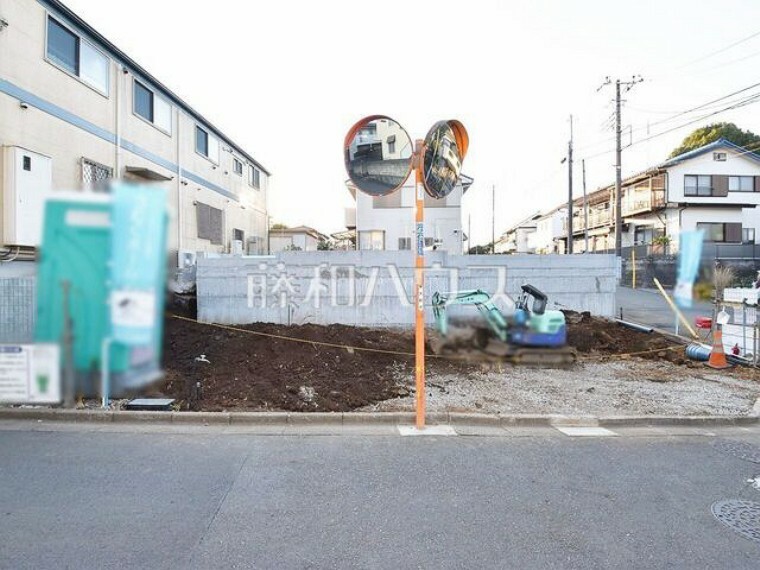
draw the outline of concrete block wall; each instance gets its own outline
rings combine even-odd
[[[199,321],[227,324],[262,322],[282,324],[343,324],[361,326],[413,326],[414,311],[411,301],[414,279],[414,257],[408,252],[363,251],[321,252],[284,252],[264,257],[227,257],[198,259],[197,282]],[[502,256],[478,255],[463,256],[449,255],[445,252],[430,252],[426,257],[425,297],[428,308],[434,291],[481,289],[497,295],[495,304],[507,312],[511,309],[510,297],[516,300],[522,284],[530,283],[549,295],[549,308],[566,308],[606,316],[614,315],[615,293],[619,272],[618,263],[613,255],[524,255]],[[451,310],[452,315],[478,315],[474,307],[458,307]],[[433,312],[429,309],[426,314],[429,323],[433,323]]]

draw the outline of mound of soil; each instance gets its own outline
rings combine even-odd
[[[265,410],[310,411],[348,411],[391,398],[409,395],[409,390],[395,381],[399,367],[413,377],[414,357],[328,347],[220,328],[186,320],[167,318],[164,339],[164,365],[167,377],[161,392],[180,401],[183,409],[211,411],[232,410],[261,411]],[[252,324],[236,328],[273,335],[359,347],[409,353],[414,352],[414,338],[412,332],[383,329],[367,329],[341,325],[321,326],[314,325],[286,326],[267,324]],[[459,370],[462,364],[430,359],[426,365],[433,372],[450,372]]]
[[[674,349],[675,342],[657,333],[644,333],[624,326],[616,322],[592,316],[588,313],[578,313],[570,311],[565,312],[568,325],[568,344],[576,348],[579,354],[606,356],[633,355],[643,359],[665,360],[678,364],[684,364],[688,362],[685,356],[684,347],[677,345]]]
[[[326,346],[249,333],[244,331],[364,348],[410,353],[414,351],[414,332],[388,329],[371,329],[340,325],[321,326],[315,325],[289,326],[258,324],[235,327],[242,330],[232,330],[170,317],[166,322],[164,340],[164,367],[167,375],[160,393],[178,400],[183,409],[211,411],[231,410],[260,411],[349,411],[392,398],[409,396],[414,374],[414,357],[410,355],[381,353]],[[633,352],[636,357],[685,364],[683,347],[667,350],[674,342],[660,335],[639,332],[610,321],[585,314],[567,312],[569,345],[576,348],[580,356],[607,358],[625,358]],[[431,374],[466,373],[483,368],[482,363],[428,357],[426,365]]]

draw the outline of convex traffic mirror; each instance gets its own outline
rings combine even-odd
[[[387,195],[399,189],[406,181],[415,166],[421,173],[421,181],[426,193],[434,198],[441,199],[451,193],[459,181],[462,164],[469,144],[467,131],[461,123],[455,120],[439,121],[430,129],[423,144],[423,152],[417,163],[413,164],[415,149],[408,134],[398,122],[384,115],[374,115],[360,120],[349,130],[344,143],[345,165],[351,181],[360,191],[375,197]]]
[[[468,139],[466,131],[461,123],[453,121],[439,121],[429,131],[425,140],[425,149],[423,161],[423,183],[426,191],[432,198],[444,198],[454,189],[460,178],[462,162],[467,151]]]
[[[377,115],[363,119],[354,125],[347,135],[345,141],[345,166],[351,181],[359,190],[371,196],[383,196],[391,193],[400,188],[408,178],[412,168],[413,144],[407,132],[395,121],[389,117]]]

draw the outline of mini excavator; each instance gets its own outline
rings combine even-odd
[[[532,285],[526,284],[521,287],[521,293],[516,302],[514,314],[507,317],[492,303],[490,294],[480,289],[463,291],[454,293],[436,292],[433,296],[432,301],[438,334],[430,336],[429,345],[434,354],[458,353],[477,360],[477,354],[509,360],[515,364],[554,367],[568,366],[576,361],[576,352],[567,346],[567,327],[564,314],[557,310],[547,310],[548,297]],[[487,326],[469,327],[450,327],[447,311],[449,305],[474,305],[486,321]]]

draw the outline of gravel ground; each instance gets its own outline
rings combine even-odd
[[[427,378],[429,411],[476,411],[486,413],[538,414],[547,413],[582,415],[748,415],[760,393],[760,381],[738,378],[734,372],[720,373],[697,367],[692,368],[661,361],[630,359],[616,362],[581,362],[567,370],[544,370],[508,366],[466,374],[430,374]],[[401,411],[414,409],[413,369],[399,366],[394,372],[398,384],[410,390],[409,396],[384,401],[362,409],[368,411]]]

